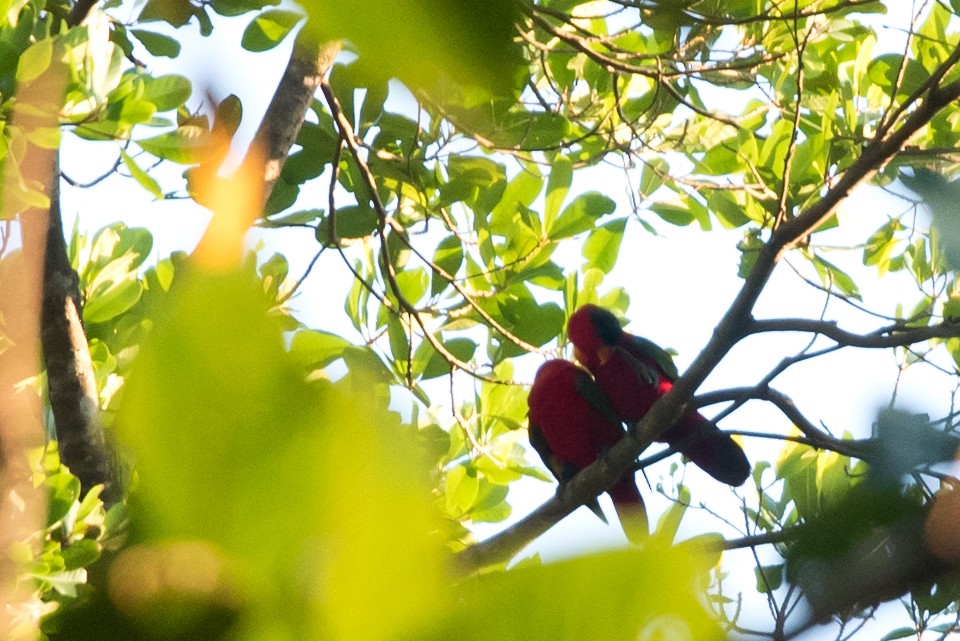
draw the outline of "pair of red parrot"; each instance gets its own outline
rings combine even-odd
[[[612,312],[594,305],[584,305],[569,318],[568,335],[574,346],[575,357],[588,371],[567,360],[550,360],[538,370],[528,398],[530,443],[557,479],[563,483],[595,460],[623,436],[623,423],[633,424],[641,419],[655,402],[669,391],[678,377],[678,372],[669,353],[648,340],[625,332]],[[680,452],[717,480],[733,486],[740,486],[750,474],[750,465],[742,449],[731,438],[698,412],[689,412],[661,435],[661,440]],[[637,542],[650,534],[645,509],[633,471],[628,471],[608,490],[629,539]],[[603,519],[598,503],[594,501],[587,506]]]

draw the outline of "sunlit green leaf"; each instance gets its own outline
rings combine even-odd
[[[301,14],[289,11],[272,9],[264,12],[254,18],[244,31],[241,41],[241,46],[247,50],[257,52],[269,50],[278,45],[302,18]]]
[[[596,228],[588,237],[583,246],[582,252],[585,259],[587,268],[596,268],[606,273],[610,272],[616,264],[627,219],[621,218],[609,222]]]
[[[154,32],[136,29],[131,29],[128,32],[137,38],[143,45],[151,55],[161,57],[174,58],[178,56],[181,48],[180,43],[176,39],[166,35]]]
[[[614,211],[616,206],[612,199],[597,192],[589,192],[578,196],[561,212],[552,229],[547,230],[552,239],[560,239],[574,236],[596,226],[597,219]]]

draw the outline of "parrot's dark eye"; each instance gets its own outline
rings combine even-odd
[[[599,307],[591,311],[591,320],[600,339],[607,345],[614,345],[618,344],[621,338],[623,331],[617,319],[612,313],[605,309]]]

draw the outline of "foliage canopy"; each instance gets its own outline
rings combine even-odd
[[[4,492],[0,542],[11,551],[2,572],[5,635],[58,638],[611,639],[791,637],[821,622],[823,635],[905,636],[957,632],[955,482],[941,466],[957,451],[953,405],[960,363],[956,199],[960,129],[960,3],[940,1],[907,7],[874,0],[612,0],[312,2],[148,0],[144,3],[0,1],[0,151],[4,232],[0,258],[0,404],[27,409],[0,415]],[[737,229],[741,289],[677,384],[621,442],[544,504],[477,543],[471,528],[512,519],[511,488],[547,476],[524,447],[529,373],[545,358],[571,356],[564,323],[578,306],[595,302],[634,322],[646,274],[627,274],[645,241],[673,226],[695,226],[721,244]],[[48,342],[50,271],[36,300],[22,297],[49,266],[60,230],[60,186],[65,198],[86,189],[206,205],[215,214],[195,254],[155,252],[156,219],[86,232],[83,210],[64,247],[68,275],[75,269],[93,401],[73,400],[117,442],[115,455],[129,471],[128,494],[79,471],[56,391],[80,366],[53,358]],[[892,381],[921,369],[943,389],[924,417],[897,408],[896,390],[869,437],[835,436],[821,426],[818,407],[800,409],[776,380],[796,366],[829,367],[828,354],[855,348],[890,350]],[[649,544],[543,564],[535,556],[506,569],[521,549],[635,465],[657,471],[663,508]],[[755,469],[746,487],[714,511],[678,456],[665,463],[636,458],[690,405],[722,405],[721,418],[765,404],[778,410],[768,432],[741,434]],[[187,42],[229,27],[231,19],[245,24],[232,46],[273,61],[293,52],[261,127],[236,95],[218,96],[182,73],[156,73],[154,66],[175,67]],[[801,333],[811,340],[745,386],[693,395],[736,344],[766,333]],[[800,318],[754,318],[755,304],[774,273],[792,269],[797,283],[822,297]],[[314,252],[302,276],[291,276],[293,256],[241,250],[241,235],[252,222],[261,235],[301,234]],[[339,323],[339,301],[293,298],[319,278],[348,283]],[[311,89],[292,125],[278,116],[291,80]],[[86,185],[70,177],[94,155],[115,159],[107,174]],[[879,188],[886,193],[882,215],[845,206],[860,193]],[[894,302],[863,294],[876,279],[900,282]],[[231,159],[230,140],[257,129],[244,160]],[[48,212],[52,226],[45,254],[32,229]],[[323,323],[294,311],[294,302],[324,310]],[[46,365],[31,362],[42,343]],[[748,583],[735,566],[755,569]]]

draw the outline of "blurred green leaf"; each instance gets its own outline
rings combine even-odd
[[[296,333],[292,338],[290,348],[291,355],[307,369],[321,369],[342,356],[343,350],[352,345],[349,341],[335,334],[319,330],[303,330]]]
[[[426,490],[418,480],[422,473],[412,443],[396,429],[384,404],[356,401],[335,388],[308,385],[285,353],[277,320],[269,316],[259,287],[245,272],[210,274],[193,269],[173,290],[132,373],[122,409],[121,436],[137,454],[140,482],[134,499],[151,540],[199,539],[217,546],[253,590],[262,624],[292,630],[322,626],[328,639],[388,639],[403,630],[413,630],[442,604],[439,547],[426,533],[433,529]],[[296,613],[268,614],[267,604],[300,591],[296,586],[337,585],[336,593],[302,593]],[[286,523],[295,513],[299,525],[274,531],[267,546],[258,523]],[[357,488],[380,487],[358,502]],[[349,430],[341,424],[349,416]]]
[[[957,214],[957,205],[960,194],[960,185],[956,182],[949,182],[942,176],[932,171],[921,168],[913,168],[913,177],[901,171],[900,178],[908,188],[918,194],[925,202],[933,216],[934,222],[940,233],[941,245],[947,261],[952,269],[960,269],[960,218]]]
[[[410,87],[436,90],[452,81],[458,85],[484,87],[499,92],[512,92],[521,61],[520,48],[514,40],[515,26],[520,17],[518,7],[508,0],[497,0],[480,6],[469,3],[450,3],[433,0],[408,0],[387,4],[366,0],[332,0],[306,7],[312,18],[307,27],[315,31],[318,40],[346,38],[354,43],[369,67],[377,69],[386,77],[397,77]]]
[[[639,639],[688,639],[692,641],[720,640],[721,633],[701,604],[698,581],[707,568],[702,556],[693,549],[680,550],[650,546],[642,550],[633,549],[598,554],[537,567],[525,567],[506,572],[487,573],[468,580],[459,589],[459,605],[433,633],[422,634],[420,638],[428,641],[455,638],[463,640],[496,639],[507,641],[524,641],[532,639],[552,639],[558,641],[580,641],[584,639],[603,639],[611,641],[635,641]]]
[[[137,141],[138,145],[146,151],[160,158],[182,164],[189,164],[201,162],[209,157],[215,149],[213,142],[209,139],[207,130],[194,125],[184,125],[171,132],[162,134],[146,139]]]

